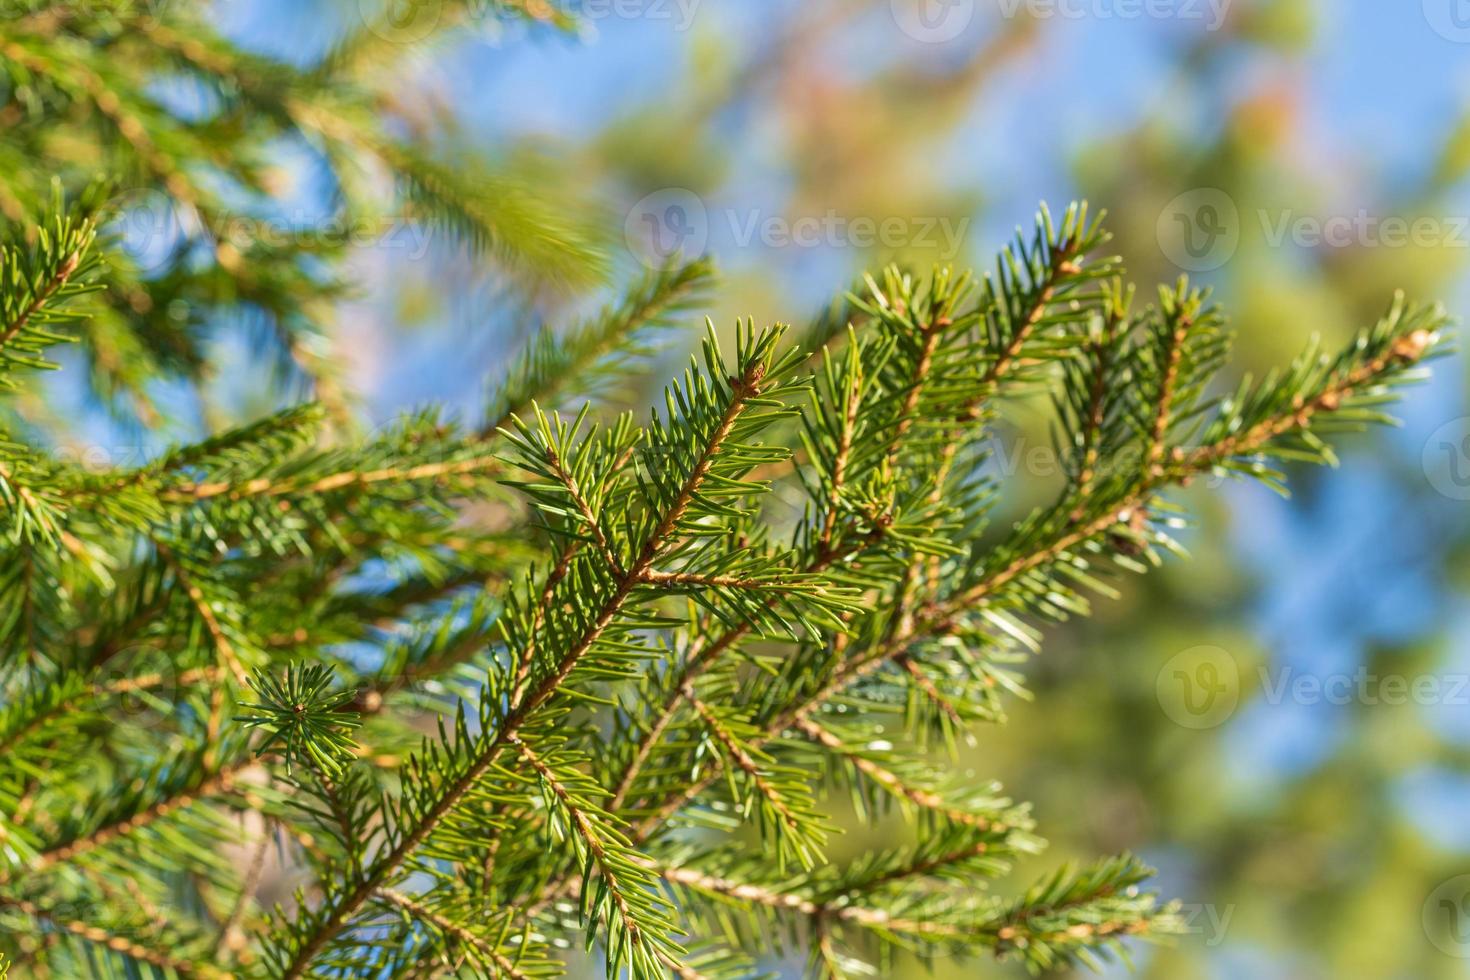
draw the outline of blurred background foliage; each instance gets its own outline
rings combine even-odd
[[[642,208],[695,202],[684,243],[712,254],[724,274],[709,311],[717,322],[812,318],[862,270],[886,261],[982,263],[1038,203],[1082,196],[1109,210],[1117,248],[1140,285],[1175,278],[1179,254],[1160,233],[1181,194],[1216,188],[1234,205],[1238,247],[1201,277],[1217,287],[1239,330],[1236,370],[1261,372],[1320,333],[1335,343],[1376,316],[1396,288],[1463,309],[1470,205],[1470,47],[1436,15],[1436,2],[1253,0],[1165,4],[1172,16],[1126,16],[1128,2],[1028,3],[909,0],[610,0],[556,8],[544,0],[373,4],[367,0],[215,0],[207,18],[222,35],[323,82],[316,101],[292,121],[219,111],[216,94],[161,78],[127,79],[126,44],[161,42],[124,29],[113,82],[154,86],[161,109],[146,131],[186,141],[192,124],[222,127],[254,148],[223,170],[294,218],[290,270],[212,242],[185,282],[139,274],[147,295],[119,299],[119,320],[178,300],[210,315],[162,336],[148,356],[177,365],[182,381],[128,390],[126,331],[107,325],[85,352],[101,384],[75,391],[63,371],[49,406],[27,405],[28,422],[78,446],[156,445],[191,433],[150,430],[150,399],[189,404],[203,430],[299,397],[304,376],[329,363],[344,425],[370,426],[429,399],[445,399],[473,419],[491,395],[483,386],[543,321],[562,322],[606,299],[602,287],[640,271]],[[1289,505],[1252,486],[1193,495],[1200,525],[1184,533],[1194,560],[1170,565],[1059,634],[1027,671],[1037,695],[961,754],[958,764],[1032,802],[1051,847],[1043,862],[1133,849],[1160,868],[1159,890],[1184,901],[1193,927],[1174,947],[1139,949],[1138,974],[1158,978],[1445,978],[1470,976],[1470,907],[1440,919],[1436,888],[1470,870],[1470,693],[1455,680],[1470,675],[1470,431],[1462,354],[1404,405],[1405,427],[1346,445],[1340,474],[1299,473]],[[1283,220],[1359,216],[1430,220],[1440,241],[1398,246],[1364,234],[1329,246],[1272,234]],[[456,236],[420,237],[425,173],[474,191],[512,240],[498,243],[449,216]],[[1170,707],[1171,672],[1202,646],[1225,668],[1234,708],[1199,725]],[[1012,518],[1047,484],[1049,435],[1021,407],[994,463],[1017,489]],[[301,251],[327,252],[315,306],[268,341],[259,335],[274,276],[299,275]],[[363,130],[424,155],[408,162],[326,135],[304,141],[295,127],[323,109],[370,117]],[[308,230],[343,199],[362,202],[365,234],[347,243]],[[1282,681],[1364,677],[1347,699],[1279,694]],[[110,168],[89,146],[35,146],[63,172]],[[857,247],[854,221],[898,217],[908,231],[884,247]],[[817,245],[787,243],[748,229],[806,218],[823,224]],[[1373,677],[1435,681],[1438,695],[1393,705]],[[18,214],[39,191],[14,176],[32,161],[15,157],[0,206]],[[1016,966],[938,967],[939,977],[1015,976]],[[227,209],[233,190],[215,177],[188,192]],[[265,345],[280,355],[266,374],[242,366]],[[964,19],[956,32],[912,29],[939,15]],[[118,233],[139,266],[150,262],[125,221]],[[960,231],[957,254],[922,226]],[[412,170],[401,199],[390,194],[398,169]],[[223,303],[255,287],[254,304]]]

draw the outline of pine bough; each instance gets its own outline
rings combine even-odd
[[[423,413],[360,445],[324,443],[319,408],[305,404],[130,469],[79,469],[13,435],[0,444],[0,947],[19,976],[550,977],[600,956],[613,977],[746,978],[796,956],[818,977],[882,975],[897,958],[1003,956],[1038,970],[1101,959],[1178,928],[1173,909],[1143,890],[1148,871],[1128,855],[1008,888],[1007,870],[1042,847],[1029,812],[992,786],[954,778],[944,759],[975,726],[999,719],[1044,625],[1088,613],[1090,598],[1161,561],[1181,516],[1167,494],[1205,475],[1241,476],[1281,489],[1284,463],[1334,463],[1328,437],[1386,420],[1382,406],[1442,346],[1443,312],[1400,300],[1338,355],[1310,349],[1281,373],[1225,391],[1216,382],[1229,343],[1208,294],[1181,282],[1141,309],[1084,206],[1019,238],[989,274],[884,272],[851,297],[840,321],[795,344],[783,328],[740,324],[728,348],[713,330],[643,423],[576,396],[623,391],[712,276],[702,261],[656,273],[595,322],[535,339],[492,401],[485,425],[463,428]],[[61,217],[0,253],[0,384],[25,387],[53,345],[80,332],[98,266],[90,220]],[[1011,527],[986,522],[999,493],[985,458],[1007,404],[1049,397],[1064,475],[1045,504]],[[862,821],[907,826],[902,844],[839,861],[831,857],[844,798]]]

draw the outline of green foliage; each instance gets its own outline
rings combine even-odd
[[[0,245],[0,271],[6,278],[0,297],[0,386],[15,388],[17,371],[26,368],[52,368],[56,366],[41,358],[46,349],[69,338],[56,330],[82,316],[69,300],[100,287],[93,281],[97,266],[96,254],[89,249],[96,235],[94,220],[64,216],[61,210],[60,188],[57,184],[55,218],[50,225],[36,230],[34,245],[17,240]]]
[[[708,327],[696,354],[646,415],[627,410],[714,277],[703,259],[654,270],[599,314],[566,328],[539,326],[500,378],[482,423],[464,428],[432,408],[351,439],[318,322],[346,286],[335,270],[342,243],[304,234],[284,245],[218,231],[271,198],[264,144],[300,140],[318,154],[346,222],[406,218],[442,230],[529,292],[596,283],[607,269],[590,223],[530,164],[410,146],[385,119],[413,115],[376,79],[397,48],[366,28],[307,69],[239,52],[186,8],[21,5],[5,14],[1,209],[11,223],[0,253],[0,530],[0,952],[25,976],[558,976],[580,946],[616,977],[749,978],[772,966],[772,950],[831,978],[890,972],[899,959],[1003,957],[1037,971],[1102,960],[1180,928],[1174,910],[1144,889],[1148,871],[1127,855],[1011,887],[1014,864],[1044,849],[1031,813],[994,786],[952,773],[952,752],[977,726],[1001,720],[1043,631],[1176,551],[1174,490],[1204,476],[1231,475],[1283,489],[1287,464],[1336,462],[1328,439],[1387,419],[1382,407],[1441,347],[1444,313],[1400,300],[1337,355],[1310,349],[1283,371],[1227,392],[1216,381],[1230,345],[1221,312],[1183,281],[1140,310],[1100,223],[1082,205],[1039,217],[985,275],[888,267],[836,302],[799,344],[780,326]],[[268,324],[262,354],[309,378],[317,396],[127,465],[84,467],[53,452],[20,404],[47,401],[38,373],[56,343],[76,340],[96,392],[146,422],[156,381],[205,381],[207,327],[245,309]],[[1005,493],[989,457],[1013,407],[1050,404],[1063,475],[1049,500],[1015,523],[993,520]],[[159,77],[186,79],[208,98],[206,118],[189,120],[156,97]],[[889,845],[846,857],[838,844],[845,809],[883,832]],[[141,253],[126,230],[160,202],[173,218]],[[549,4],[501,4],[496,16],[567,25]],[[38,182],[27,161],[51,158],[74,204]],[[104,205],[90,181],[100,168],[135,192]],[[377,175],[398,189],[386,210],[366,185]],[[469,10],[443,4],[446,26]]]
[[[262,754],[269,753],[279,745],[289,775],[293,762],[311,767],[325,777],[334,777],[340,773],[345,759],[350,759],[354,743],[344,731],[358,726],[357,715],[341,707],[354,699],[350,692],[328,690],[333,681],[331,668],[321,663],[303,667],[289,666],[279,679],[258,668],[253,677],[253,687],[261,701],[241,705],[258,713],[235,717],[248,729],[264,728],[268,733],[257,749]]]
[[[424,107],[406,104],[393,89],[393,67],[415,48],[390,41],[395,29],[363,16],[315,66],[299,67],[242,50],[219,35],[207,8],[189,4],[102,2],[66,5],[17,3],[1,12],[0,93],[6,121],[0,151],[0,214],[14,230],[41,224],[52,203],[52,179],[79,190],[101,172],[116,183],[107,201],[95,194],[73,236],[94,225],[125,247],[113,250],[104,278],[108,287],[80,339],[96,392],[122,417],[152,425],[166,422],[156,404],[158,379],[184,380],[208,395],[212,340],[233,334],[277,368],[285,392],[314,391],[339,416],[346,414],[331,351],[333,302],[353,286],[339,271],[351,243],[427,241],[464,251],[525,291],[584,289],[606,279],[603,225],[575,187],[544,160],[493,157],[446,137],[433,153],[401,133],[431,129]],[[283,183],[278,149],[305,155],[331,202],[325,213],[303,212]],[[34,267],[8,258],[6,276],[31,275],[31,290],[63,285],[52,279],[76,245],[49,229],[53,242],[33,255]],[[28,357],[33,343],[46,342],[45,322],[36,322],[5,359]],[[475,14],[524,21],[524,5],[497,3]],[[10,325],[31,300],[24,290],[10,291],[5,318]],[[451,29],[468,11],[438,17],[439,30]],[[61,277],[79,283],[80,269]]]
[[[409,418],[364,442],[323,441],[321,409],[305,404],[126,469],[84,471],[17,440],[6,447],[4,708],[0,713],[0,910],[30,924],[0,937],[7,953],[54,969],[279,976],[406,975],[414,972],[552,977],[568,944],[599,949],[610,975],[754,976],[767,950],[788,950],[824,977],[890,969],[896,957],[1012,956],[1035,970],[1100,959],[1178,928],[1172,910],[1141,888],[1148,871],[1129,857],[1054,875],[1013,897],[979,887],[1043,848],[1029,813],[991,786],[957,783],[942,758],[973,726],[1000,718],[1044,624],[1080,613],[1124,571],[1144,571],[1172,549],[1169,489],[1214,472],[1281,485],[1281,462],[1334,462],[1326,437],[1384,420],[1381,406],[1439,347],[1444,314],[1398,301],[1339,356],[1308,352],[1283,373],[1226,395],[1212,384],[1227,347],[1220,313],[1185,283],[1134,311],[1100,225],[1077,206],[1008,250],[990,277],[887,270],[849,301],[863,315],[812,355],[786,343],[784,329],[740,324],[728,352],[715,329],[648,416],[546,413],[537,399],[607,393],[614,374],[648,363],[650,338],[709,272],[701,263],[658,273],[555,349],[546,337],[513,372],[507,404],[529,404],[497,432],[462,432],[433,413]],[[999,494],[986,458],[1008,402],[1049,393],[1067,476],[1051,502],[1008,529],[988,527]],[[5,307],[54,325],[73,294],[43,285],[60,268],[94,269],[85,219],[56,218],[19,259],[31,273],[5,278]],[[834,862],[832,806],[844,798],[870,822],[909,826],[901,844]],[[308,883],[273,911],[256,905],[266,854],[280,853]],[[239,825],[254,839],[238,861]]]
[[[574,381],[585,396],[610,395],[617,379],[627,376],[629,368],[645,363],[661,349],[656,332],[675,323],[679,315],[696,304],[707,292],[715,275],[711,261],[697,260],[653,271],[631,289],[619,305],[563,333],[544,326],[535,333],[507,371],[507,377],[494,397],[486,417],[492,429],[512,425],[514,417],[529,414],[533,399],[539,398],[551,408],[565,385]]]

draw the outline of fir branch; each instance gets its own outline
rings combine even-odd
[[[821,685],[776,715],[752,744],[758,747],[800,722],[850,685],[907,651],[918,638],[952,632],[960,615],[983,608],[1010,584],[1057,561],[1076,547],[1129,520],[1131,515],[1166,486],[1181,484],[1221,466],[1233,465],[1259,477],[1263,470],[1258,463],[1241,462],[1272,449],[1273,441],[1310,430],[1314,423],[1352,405],[1354,397],[1373,397],[1374,389],[1403,377],[1439,344],[1445,316],[1438,308],[1410,308],[1399,296],[1386,316],[1324,370],[1312,352],[1299,360],[1294,372],[1316,392],[1283,399],[1263,393],[1247,398],[1242,406],[1223,405],[1218,419],[1206,427],[1206,437],[1219,432],[1217,440],[1181,454],[1160,474],[1147,475],[1080,525],[1061,520],[1052,538],[1026,540],[1024,549],[998,549],[1003,564],[978,576],[976,582],[944,599],[927,604],[913,620],[867,650],[841,661]],[[718,778],[718,764],[706,764],[704,773],[662,800],[650,814],[635,825],[631,838],[636,843],[644,842]],[[1263,415],[1244,427],[1241,419]],[[1017,556],[1008,560],[1003,557],[1014,550]]]
[[[741,414],[762,395],[762,384],[771,368],[778,331],[749,338],[741,357],[742,373],[730,380],[729,392],[722,409],[677,490],[667,497],[666,503],[634,559],[582,633],[555,661],[554,668],[511,708],[495,730],[440,790],[412,826],[403,832],[394,846],[375,859],[346,894],[329,897],[325,910],[315,916],[308,933],[292,943],[293,948],[281,971],[285,980],[301,977],[318,952],[346,926],[350,917],[427,838],[518,736],[521,729],[559,691],[563,682],[610,625],[685,514]],[[626,953],[638,958],[653,954],[636,941],[633,949],[618,948],[618,955]],[[712,339],[706,353],[712,369],[718,362]]]
[[[959,925],[940,921],[905,918],[893,915],[883,910],[845,901],[824,903],[799,892],[782,891],[761,885],[727,879],[682,867],[668,867],[660,870],[666,880],[707,894],[746,904],[752,903],[815,921],[833,920],[888,934],[904,934],[934,940],[964,940],[978,935]]]
[[[124,809],[111,819],[79,837],[54,844],[42,851],[25,869],[27,875],[43,872],[62,864],[72,863],[80,856],[112,844],[166,819],[198,802],[232,792],[240,774],[258,764],[254,758],[247,757],[220,765],[208,771],[197,781],[182,785],[178,790],[166,791],[140,809]],[[15,876],[0,875],[0,884],[10,880]]]
[[[742,325],[728,364],[712,336],[648,421],[541,412],[538,399],[606,394],[607,382],[652,363],[655,330],[684,308],[708,275],[699,264],[655,273],[616,308],[561,335],[543,331],[507,384],[508,404],[530,406],[494,439],[424,413],[365,443],[321,442],[322,409],[306,405],[164,454],[143,467],[86,472],[20,443],[0,443],[12,558],[0,578],[0,638],[23,654],[0,675],[0,833],[9,862],[0,873],[0,901],[46,909],[63,896],[84,893],[108,912],[86,923],[127,969],[249,970],[280,977],[462,973],[541,978],[558,969],[551,952],[577,931],[606,952],[606,973],[734,980],[755,972],[747,953],[802,941],[816,969],[855,975],[870,954],[1019,956],[1033,969],[1100,960],[1124,938],[1170,931],[1171,915],[1139,887],[1148,871],[1127,857],[1052,876],[1012,901],[975,887],[1041,847],[1026,808],[926,757],[931,728],[951,740],[997,716],[1044,624],[1084,612],[1119,571],[1144,571],[1170,549],[1171,491],[1211,472],[1284,485],[1284,463],[1334,463],[1329,437],[1384,420],[1383,404],[1441,348],[1444,314],[1402,301],[1338,356],[1309,350],[1283,372],[1212,397],[1228,338],[1207,295],[1181,282],[1135,318],[1098,224],[1076,206],[1055,226],[1046,211],[985,279],[887,270],[852,301],[853,330],[814,359],[781,347],[781,332]],[[969,461],[1015,394],[1050,392],[1068,469],[1062,493],[989,543],[984,530],[999,489]],[[224,849],[237,809],[257,816],[311,874],[260,945],[243,948],[264,850],[236,869]],[[83,269],[0,282],[0,310],[20,316],[0,352],[53,342],[35,329],[77,311],[56,305],[88,278]],[[914,841],[828,863],[822,856],[829,794],[846,791],[869,823],[895,810],[916,828]],[[223,106],[280,101],[268,88],[303,80],[232,56],[226,43],[172,38],[188,71],[239,79]],[[354,98],[312,89],[282,112],[335,143],[378,139]],[[230,728],[226,693],[252,667],[254,699]],[[58,946],[35,951],[38,968],[68,962],[67,928],[46,928]],[[40,97],[89,104],[96,96],[74,75]],[[68,250],[40,249],[16,243],[35,268],[64,269]],[[171,122],[148,135],[162,155],[189,157]],[[278,266],[222,279],[263,288]],[[142,719],[109,709],[146,693]],[[148,115],[129,101],[103,128]],[[712,831],[707,852],[693,853],[691,831]],[[253,757],[241,729],[265,729]]]
[[[755,810],[757,829],[764,834],[768,832],[775,842],[778,867],[784,867],[787,860],[794,859],[804,867],[811,867],[820,856],[827,833],[826,822],[818,816],[803,773],[797,770],[781,770],[749,744],[749,739],[757,730],[747,725],[739,725],[732,719],[723,718],[699,698],[690,684],[683,687],[684,697],[712,734],[733,768],[742,773],[754,790],[752,802],[747,802],[745,810]]]
[[[0,348],[9,346],[29,324],[69,281],[80,265],[80,252],[70,252],[65,255],[53,271],[43,277],[40,283],[30,286],[31,297],[26,306],[7,318],[0,332]],[[7,267],[13,263],[6,262]]]
[[[820,724],[807,717],[796,720],[793,727],[827,750],[841,756],[886,792],[905,803],[919,809],[936,813],[948,821],[982,830],[1004,831],[1008,826],[985,815],[965,810],[951,804],[946,796],[928,789],[911,784],[898,774],[878,763]]]
[[[585,868],[583,879],[583,918],[591,924],[604,923],[610,973],[616,974],[620,965],[626,963],[635,976],[655,976],[662,960],[680,954],[681,948],[666,936],[675,928],[661,906],[634,894],[648,890],[651,879],[623,838],[608,826],[608,816],[594,811],[588,793],[599,788],[573,772],[559,774],[515,735],[510,737],[510,741],[534,770],[547,791],[547,799],[565,815],[562,836],[572,838],[577,853]],[[598,883],[595,891],[590,887],[595,867]]]
[[[477,951],[492,964],[498,975],[513,980],[531,980],[559,975],[548,963],[523,963],[516,961],[525,955],[525,947],[518,951],[516,960],[509,957],[496,943],[486,939],[467,928],[437,913],[421,902],[391,888],[382,887],[376,890],[376,896],[400,908],[432,928]]]
[[[53,218],[49,224],[37,229],[34,242],[7,242],[0,245],[0,387],[15,387],[14,368],[54,368],[42,355],[48,347],[69,339],[57,329],[80,319],[81,313],[68,303],[98,288],[94,277],[100,263],[93,249],[97,229],[94,220],[76,213],[67,214],[58,182],[54,188]]]
[[[356,489],[383,483],[397,484],[441,480],[447,477],[493,471],[499,466],[499,461],[490,456],[400,467],[388,467],[367,471],[347,470],[306,479],[259,477],[235,484],[222,481],[172,486],[162,492],[163,498],[171,502],[189,502],[224,496],[234,500],[260,496],[271,497],[324,494],[345,489]]]
[[[215,604],[207,597],[166,545],[156,539],[154,543],[160,556],[167,565],[172,568],[181,586],[207,630],[213,644],[219,655],[222,667],[227,668],[242,686],[249,682],[248,676],[215,611]],[[217,723],[211,727],[217,732]]]
[[[559,334],[544,327],[533,336],[508,371],[486,414],[489,432],[511,427],[513,418],[531,414],[534,403],[555,408],[568,386],[575,385],[584,396],[603,395],[617,378],[650,359],[654,352],[655,333],[672,325],[676,317],[705,297],[716,275],[709,259],[700,259],[652,271],[629,290],[619,305],[605,309],[596,317]]]
[[[171,951],[152,948],[129,937],[58,913],[30,901],[0,894],[0,907],[13,908],[34,919],[51,925],[68,934],[134,961],[170,971],[185,977],[228,978],[225,972],[172,955]]]

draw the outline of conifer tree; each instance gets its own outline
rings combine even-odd
[[[953,772],[944,759],[975,727],[1001,721],[1048,624],[1079,615],[1178,548],[1178,489],[1206,476],[1240,477],[1283,491],[1287,465],[1336,463],[1330,439],[1387,420],[1384,406],[1442,347],[1444,312],[1397,298],[1340,353],[1310,349],[1272,377],[1221,387],[1229,333],[1208,292],[1181,281],[1140,304],[1086,206],[1040,215],[987,272],[881,270],[801,338],[779,325],[706,326],[698,351],[650,410],[622,411],[622,394],[681,330],[714,276],[706,260],[675,263],[627,286],[623,299],[586,322],[538,333],[502,375],[484,418],[470,424],[427,410],[363,438],[334,425],[331,398],[308,399],[129,466],[86,467],[52,453],[15,403],[45,398],[40,373],[66,344],[79,344],[101,395],[146,398],[145,377],[201,378],[196,335],[157,311],[252,301],[272,322],[284,358],[330,393],[330,366],[303,356],[318,263],[272,246],[141,271],[109,236],[120,210],[70,166],[53,192],[7,176],[9,235],[0,256],[0,381],[11,427],[0,447],[0,947],[16,976],[551,977],[574,968],[632,977],[732,978],[764,975],[777,956],[802,959],[815,977],[886,972],[897,957],[1006,957],[1038,970],[1101,960],[1178,929],[1176,909],[1147,890],[1148,869],[1128,854],[1014,883],[1012,864],[1044,847],[1027,806]],[[250,188],[257,140],[306,131],[336,167],[367,157],[398,175],[406,205],[529,280],[584,274],[574,218],[514,192],[472,195],[459,174],[386,136],[358,76],[374,34],[349,37],[313,72],[266,62],[212,38],[104,5],[60,13],[39,4],[15,17],[0,47],[10,85],[4,153],[25,162],[63,132],[78,158],[136,175],[196,216],[209,212],[220,168]],[[1021,402],[1049,404],[1062,476],[1050,499],[1017,523],[989,519],[1005,491],[986,462],[1004,414]],[[146,68],[121,56],[140,35],[218,99],[218,115],[192,123],[158,105]],[[838,859],[840,807],[908,831],[890,847]]]

